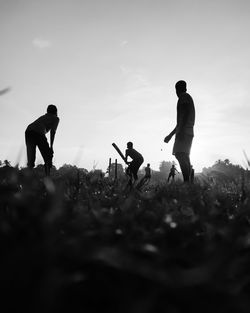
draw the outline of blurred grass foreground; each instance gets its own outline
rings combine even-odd
[[[145,313],[168,312],[172,313],[187,312],[227,312],[238,313],[250,313],[250,198],[249,177],[243,177],[238,181],[228,179],[213,181],[205,178],[190,185],[184,185],[177,182],[169,184],[163,183],[146,188],[141,192],[124,190],[126,182],[122,177],[116,181],[98,177],[93,173],[66,172],[61,175],[52,174],[51,178],[41,177],[38,173],[6,166],[0,168],[0,241],[1,257],[0,278],[1,312],[74,312]]]

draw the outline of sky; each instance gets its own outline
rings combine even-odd
[[[125,152],[127,141],[132,141],[135,147],[144,157],[144,167],[149,162],[153,170],[158,170],[161,161],[175,161],[172,152],[174,138],[167,144],[162,141],[176,126],[176,104],[175,83],[181,79],[186,81],[188,92],[194,100],[196,112],[195,133],[190,157],[194,168],[198,172],[214,163],[218,159],[229,159],[232,163],[247,166],[243,151],[250,157],[249,135],[250,131],[250,42],[249,38],[250,22],[250,2],[246,0],[172,0],[0,0],[0,159],[23,166],[27,163],[24,135],[27,125],[46,112],[49,103],[57,106],[60,120],[54,143],[54,165],[59,167],[66,163],[90,170],[94,168],[107,170],[109,158],[124,163],[112,146],[113,141]],[[42,163],[42,158],[38,150],[36,164]]]

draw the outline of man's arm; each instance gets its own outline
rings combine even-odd
[[[125,152],[125,156],[126,164],[129,165],[131,164],[131,161],[128,161],[128,157],[130,157],[131,159],[130,151],[128,148]]]
[[[164,142],[167,143],[168,143],[176,132],[177,125],[170,134],[164,138]]]
[[[59,122],[59,118],[58,117],[55,123],[54,127],[51,128],[50,133],[50,147],[53,153],[53,146],[55,135]]]
[[[128,150],[126,148],[125,155],[125,163],[128,164],[128,160],[127,162],[128,156]]]
[[[53,153],[53,146],[55,135],[55,130],[51,130],[50,133],[50,147]]]

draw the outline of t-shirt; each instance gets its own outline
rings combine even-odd
[[[143,158],[141,154],[139,152],[132,148],[133,149],[126,149],[125,156],[126,159],[128,156],[133,160],[143,160]]]
[[[45,134],[52,130],[52,131],[56,132],[57,127],[59,122],[59,118],[55,115],[50,113],[46,113],[46,114],[41,116],[36,120],[32,123],[28,125],[27,130],[31,130],[41,134]]]
[[[175,175],[175,171],[176,171],[175,167],[171,167],[170,172],[172,175]]]
[[[191,96],[187,93],[184,93],[180,95],[180,96],[177,103],[177,122],[176,135],[180,131],[180,127],[181,123],[183,125],[181,128],[182,130],[185,134],[193,136],[194,134],[193,129],[195,122],[195,109],[193,100]]]

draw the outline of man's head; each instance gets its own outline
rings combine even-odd
[[[179,97],[181,94],[186,92],[187,90],[187,85],[185,81],[181,80],[179,81],[175,84],[176,92],[177,96]]]
[[[133,143],[132,142],[128,142],[127,144],[127,148],[130,149],[134,148],[133,147]]]
[[[148,162],[147,167],[150,167],[150,164]]]
[[[55,105],[51,104],[49,105],[48,105],[47,109],[47,113],[48,113],[52,114],[57,115],[57,107]]]

